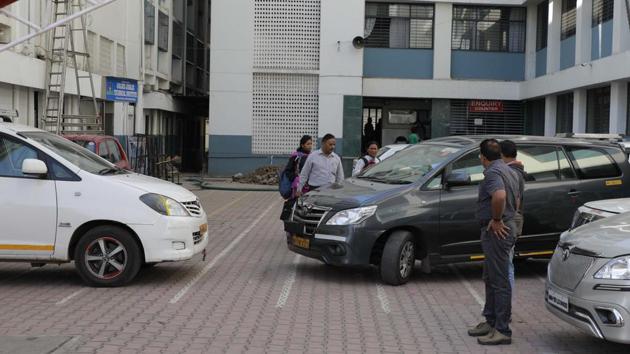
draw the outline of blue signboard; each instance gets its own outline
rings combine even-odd
[[[111,77],[106,77],[106,99],[110,101],[137,102],[138,98],[138,84],[136,80],[126,79]]]

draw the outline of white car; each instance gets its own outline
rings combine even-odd
[[[579,207],[574,216],[571,227],[573,229],[597,220],[628,212],[630,212],[630,198],[619,198],[617,199],[612,199],[595,201],[587,203],[580,207]]]
[[[197,197],[183,187],[157,179],[122,170],[87,150],[57,135],[33,128],[10,123],[0,123],[0,249],[0,260],[27,262],[37,264],[74,262],[79,274],[86,283],[93,286],[119,286],[128,283],[135,277],[142,266],[163,262],[185,260],[205,251],[208,241],[207,217]]]

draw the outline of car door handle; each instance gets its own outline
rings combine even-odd
[[[578,196],[582,193],[580,191],[574,190],[570,190],[568,193],[569,196]]]

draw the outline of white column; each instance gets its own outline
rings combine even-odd
[[[551,74],[560,70],[560,55],[561,17],[561,6],[562,0],[550,0],[549,3],[548,23],[549,23],[548,29],[547,58],[547,74]]]
[[[587,103],[587,89],[579,89],[574,91],[574,97],[573,120],[573,133],[585,133],[586,129]]]
[[[611,85],[610,110],[610,133],[618,133],[625,134],[627,121],[628,100],[628,82],[622,81],[612,82]]]
[[[537,4],[530,4],[527,8],[527,15],[526,40],[525,73],[525,80],[531,80],[535,78],[536,72],[536,39],[537,17]]]
[[[589,62],[591,61],[591,48],[592,26],[592,16],[593,0],[577,0],[576,27],[576,48],[575,61],[576,65]]]
[[[613,32],[613,38],[612,49],[613,55],[629,50],[630,50],[630,26],[628,22],[628,12],[626,8],[626,0],[619,0],[614,2]]]
[[[545,119],[544,132],[545,136],[554,136],[556,132],[557,106],[557,95],[550,95],[545,98]]]
[[[434,79],[451,79],[451,47],[452,43],[451,32],[453,11],[453,7],[451,3],[435,3],[434,34],[434,71],[433,75]]]

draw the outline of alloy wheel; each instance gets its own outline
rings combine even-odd
[[[110,237],[100,237],[93,241],[86,247],[85,254],[85,263],[88,270],[93,276],[103,280],[112,279],[121,274],[126,269],[128,258],[127,251],[123,244],[114,238]]]
[[[407,241],[404,245],[401,252],[399,265],[400,267],[400,274],[402,278],[407,278],[410,274],[412,270],[414,263],[415,259],[414,250],[414,245],[412,241]]]

